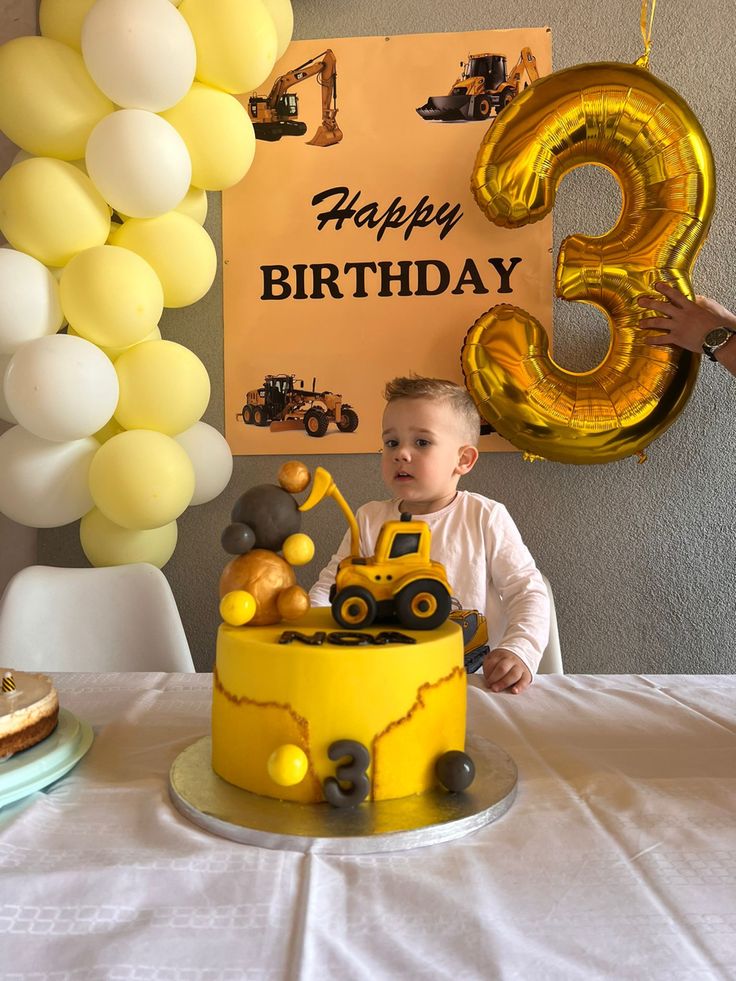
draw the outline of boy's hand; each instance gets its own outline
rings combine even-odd
[[[498,648],[491,651],[483,661],[483,671],[486,687],[495,692],[505,692],[513,694],[521,693],[531,684],[532,678],[530,671],[521,659],[513,653],[503,648]]]

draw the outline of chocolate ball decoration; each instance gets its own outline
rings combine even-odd
[[[310,474],[306,465],[300,461],[289,461],[280,467],[277,478],[281,487],[292,494],[301,492],[308,486],[310,479]]]
[[[249,525],[242,523],[233,523],[226,527],[221,536],[221,543],[225,551],[233,555],[242,555],[248,553],[251,549],[255,547],[256,541],[254,530]]]
[[[465,752],[454,750],[442,754],[437,760],[435,766],[435,773],[440,783],[450,792],[459,792],[469,788],[475,776],[475,767],[471,758]]]
[[[220,578],[220,598],[231,591],[244,590],[251,594],[256,602],[256,611],[249,623],[254,626],[276,623],[283,617],[276,603],[281,592],[296,584],[296,577],[293,569],[283,558],[274,552],[257,548],[246,554],[233,559],[225,566]]]
[[[301,524],[301,517],[296,500],[285,490],[274,485],[264,484],[252,487],[240,496],[233,508],[231,517],[234,523],[247,524],[255,533],[255,545],[259,549],[279,550],[287,537],[298,532]]]

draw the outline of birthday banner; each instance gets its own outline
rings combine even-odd
[[[515,303],[545,324],[552,323],[552,217],[518,230],[500,229],[486,220],[471,195],[470,179],[480,141],[498,113],[534,79],[551,71],[551,34],[545,27],[518,30],[294,41],[259,91],[241,98],[257,131],[258,151],[247,177],[223,194],[225,436],[234,454],[321,454],[374,452],[379,448],[384,383],[395,376],[413,373],[463,381],[459,355],[467,330],[482,313],[501,302]],[[481,450],[515,449],[495,433],[481,437]]]

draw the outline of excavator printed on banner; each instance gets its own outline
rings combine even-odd
[[[336,59],[332,49],[328,49],[299,66],[276,78],[268,96],[252,95],[249,100],[249,112],[257,139],[273,142],[280,140],[284,136],[303,136],[307,131],[307,125],[299,119],[298,95],[288,90],[297,84],[315,76],[322,89],[322,121],[313,138],[307,141],[308,145],[327,147],[335,145],[343,139],[343,134],[336,121],[337,108]]]
[[[436,122],[463,122],[487,120],[498,115],[512,100],[516,95],[539,77],[536,60],[529,47],[523,47],[517,62],[509,74],[506,69],[507,60],[504,55],[490,53],[470,54],[466,63],[460,62],[463,71],[458,79],[454,82],[448,95],[429,97],[427,103],[415,110],[424,120]]]

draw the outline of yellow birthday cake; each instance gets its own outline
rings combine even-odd
[[[460,629],[447,623],[432,631],[398,631],[375,625],[360,633],[376,638],[382,633],[407,638],[376,644],[338,629],[328,609],[315,609],[293,625],[281,623],[248,629],[222,625],[219,630],[213,688],[212,732],[213,768],[228,782],[265,796],[304,802],[324,801],[323,781],[336,775],[336,762],[328,755],[332,745],[347,739],[364,747],[370,757],[366,772],[370,786],[369,799],[378,800],[420,793],[436,785],[435,763],[445,752],[464,749],[466,713],[466,682]],[[290,766],[298,774],[300,765],[305,772],[294,786],[275,781],[289,778]],[[321,633],[324,639],[317,645],[312,640]]]

